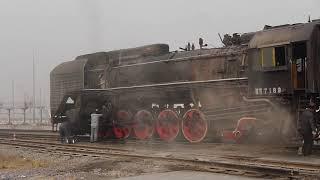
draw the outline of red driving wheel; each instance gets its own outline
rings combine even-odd
[[[169,142],[175,140],[175,139],[179,133],[180,125],[179,118],[177,114],[173,111],[168,109],[166,110],[164,110],[159,113],[156,123],[156,130],[160,138],[165,141]]]
[[[154,129],[153,121],[153,117],[151,113],[149,111],[145,110],[139,110],[135,115],[133,119],[133,131],[137,139],[144,140],[152,137]]]
[[[182,131],[184,136],[188,141],[192,143],[201,142],[205,137],[207,133],[208,127],[207,122],[204,117],[204,115],[200,110],[194,109],[189,109],[184,115],[182,121]]]
[[[125,139],[129,137],[131,130],[130,122],[132,117],[131,113],[127,111],[123,110],[119,110],[116,115],[116,120],[113,124],[113,130],[114,136],[118,139]]]

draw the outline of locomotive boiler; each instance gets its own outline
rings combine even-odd
[[[66,111],[73,109],[78,109],[79,117],[77,122],[71,126],[74,134],[83,134],[88,133],[90,125],[90,114],[96,111],[105,114],[101,117],[100,130],[100,136],[107,136],[119,139],[124,139],[130,137],[140,139],[159,138],[165,141],[173,141],[180,135],[190,142],[198,142],[222,134],[240,139],[257,121],[262,122],[264,128],[268,126],[266,122],[271,122],[276,131],[282,133],[283,127],[290,127],[292,133],[295,121],[298,117],[298,109],[303,106],[303,99],[318,97],[319,82],[320,40],[320,28],[317,22],[289,25],[268,28],[258,32],[237,36],[229,41],[224,40],[226,46],[219,48],[200,49],[189,51],[180,51],[169,52],[169,46],[165,44],[156,44],[135,48],[89,54],[80,56],[74,60],[63,63],[54,68],[50,75],[51,104],[52,124],[70,123],[65,115]],[[238,123],[236,130],[228,134],[221,130],[233,128]],[[289,116],[270,116],[282,112]],[[279,126],[279,122],[289,123],[290,126],[283,125]]]

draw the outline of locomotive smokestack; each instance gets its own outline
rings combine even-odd
[[[32,108],[33,112],[33,123],[35,123],[35,59],[34,50],[33,52],[33,104]]]

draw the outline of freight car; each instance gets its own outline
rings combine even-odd
[[[122,139],[133,137],[140,139],[148,139],[156,136],[165,141],[173,141],[180,133],[187,140],[191,142],[199,142],[207,138],[219,136],[222,129],[228,129],[238,124],[236,131],[222,134],[239,140],[252,131],[253,127],[263,129],[292,137],[295,131],[295,122],[299,116],[298,109],[302,107],[308,98],[317,98],[319,91],[320,33],[319,23],[315,22],[310,23],[268,27],[261,31],[244,35],[242,39],[238,36],[224,40],[226,46],[220,48],[202,49],[180,52],[169,52],[169,46],[165,44],[157,44],[135,48],[90,54],[79,56],[75,60],[63,63],[54,68],[50,75],[52,124],[60,123],[67,124],[73,134],[84,134],[90,132],[90,114],[99,110],[103,115],[100,121],[100,136],[111,136],[115,138]],[[77,109],[77,122],[71,123],[66,117],[66,110]]]

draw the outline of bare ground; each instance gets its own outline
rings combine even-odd
[[[7,152],[2,152],[1,150],[0,155],[0,172],[1,170],[14,169],[28,169],[35,168],[46,167],[47,166],[46,162],[42,161],[29,159],[25,158],[25,157],[10,153],[10,154]]]
[[[158,161],[135,158],[111,157],[107,159],[102,159],[88,156],[84,157],[38,152],[34,150],[23,148],[16,148],[13,146],[8,146],[0,145],[0,179],[20,179],[24,178],[31,179],[110,179],[148,174],[183,170],[187,169],[172,162],[156,160]],[[265,145],[249,145],[227,144],[187,144],[175,143],[161,144],[149,142],[137,144],[129,141],[128,143],[109,143],[111,142],[100,143],[100,146],[116,147],[130,150],[130,152],[136,152],[140,154],[150,154],[159,156],[198,159],[215,160],[217,161],[224,160],[217,157],[230,158],[234,156],[239,156],[250,157],[256,159],[265,159],[312,163],[315,164],[320,164],[320,159],[319,152],[311,156],[307,157],[296,156],[296,150],[292,149],[282,148],[282,149],[277,146]]]
[[[167,162],[159,161],[155,162],[150,160],[144,160],[133,158],[119,158],[101,159],[90,157],[85,157],[63,156],[54,154],[38,153],[34,151],[22,148],[17,149],[10,146],[0,146],[0,163],[2,168],[0,168],[0,179],[55,179],[113,179],[121,177],[135,176],[143,174],[172,171],[173,164]]]

